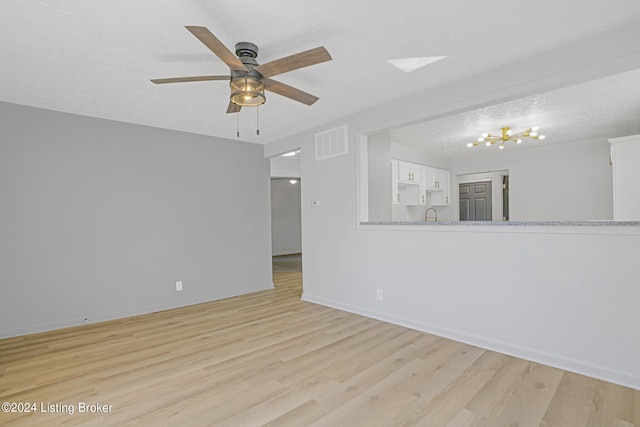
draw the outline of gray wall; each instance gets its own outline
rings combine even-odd
[[[291,185],[288,179],[271,179],[271,211],[272,251],[273,255],[295,254],[302,252],[301,231],[301,181]]]
[[[272,178],[299,178],[301,174],[300,169],[300,159],[298,158],[277,156],[270,159],[271,174],[270,174]]]
[[[546,146],[513,152],[502,150],[492,156],[481,158],[458,159],[452,161],[452,199],[457,201],[458,187],[456,177],[463,174],[503,170],[509,170],[509,198],[510,220],[516,221],[539,220],[613,220],[613,195],[612,172],[609,160],[609,145],[606,139],[595,140]],[[456,211],[459,206],[455,203]]]
[[[272,287],[270,256],[269,161],[263,157],[263,146],[67,114],[4,103],[0,103],[0,281],[2,288],[0,303],[0,338],[79,324],[86,318],[91,322],[217,299]],[[176,293],[174,283],[183,280],[184,290]]]

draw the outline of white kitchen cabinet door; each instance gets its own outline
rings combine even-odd
[[[450,197],[451,198],[450,172],[446,170],[437,170],[437,179],[436,184],[439,186],[435,189],[438,191],[431,191],[431,205],[436,206],[449,206],[451,203]]]

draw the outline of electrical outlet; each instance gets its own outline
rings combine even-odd
[[[183,289],[183,285],[182,281],[177,281],[176,284],[176,291],[182,291]]]
[[[376,292],[376,299],[380,301],[384,300],[383,299],[383,290],[381,289],[377,289]]]

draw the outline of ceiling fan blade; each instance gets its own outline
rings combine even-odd
[[[313,49],[262,64],[252,68],[265,77],[270,77],[290,71],[301,68],[328,61],[332,59],[327,50],[323,47],[319,47]]]
[[[305,104],[310,106],[316,102],[319,98],[312,95],[303,91],[287,85],[283,83],[273,80],[269,78],[264,78],[263,81],[266,90],[267,90],[280,95]]]
[[[181,77],[171,78],[151,79],[151,82],[158,84],[172,83],[187,82],[204,81],[223,80],[230,80],[230,76],[195,76],[191,77]]]
[[[249,71],[249,69],[205,27],[195,26],[186,26],[185,28],[191,32],[196,37],[233,70],[240,71]]]
[[[240,111],[242,107],[230,101],[228,105],[227,113],[235,113]]]

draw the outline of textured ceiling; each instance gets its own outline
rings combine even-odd
[[[241,140],[266,143],[345,116],[456,79],[637,19],[640,15],[640,4],[637,0],[579,1],[526,0],[458,1],[412,0],[398,1],[277,0],[267,1],[155,0],[39,0],[2,0],[0,19],[0,101],[134,123],[235,139],[237,116],[225,114],[229,93],[225,81],[154,85],[148,79],[155,78],[228,73],[227,67],[183,27],[187,25],[206,25],[230,50],[237,41],[252,41],[260,47],[259,62],[266,62],[324,44],[335,60],[278,76],[277,80],[316,95],[321,99],[312,108],[268,92],[268,101],[260,110],[260,136],[255,136],[256,109],[244,109],[240,116]],[[443,60],[407,74],[387,63],[390,58],[448,56]],[[552,127],[549,119],[542,125]]]
[[[499,150],[497,145],[487,147],[482,144],[468,149],[465,144],[475,141],[484,132],[499,135],[501,127],[510,126],[515,133],[534,126],[540,126],[539,133],[546,135],[544,140],[525,139],[522,144],[505,143],[505,150],[521,150],[548,145],[575,142],[586,139],[600,138],[604,139],[635,134],[640,134],[640,69],[572,86],[561,89],[487,107],[391,131],[391,142],[453,158],[458,158],[493,153]]]

